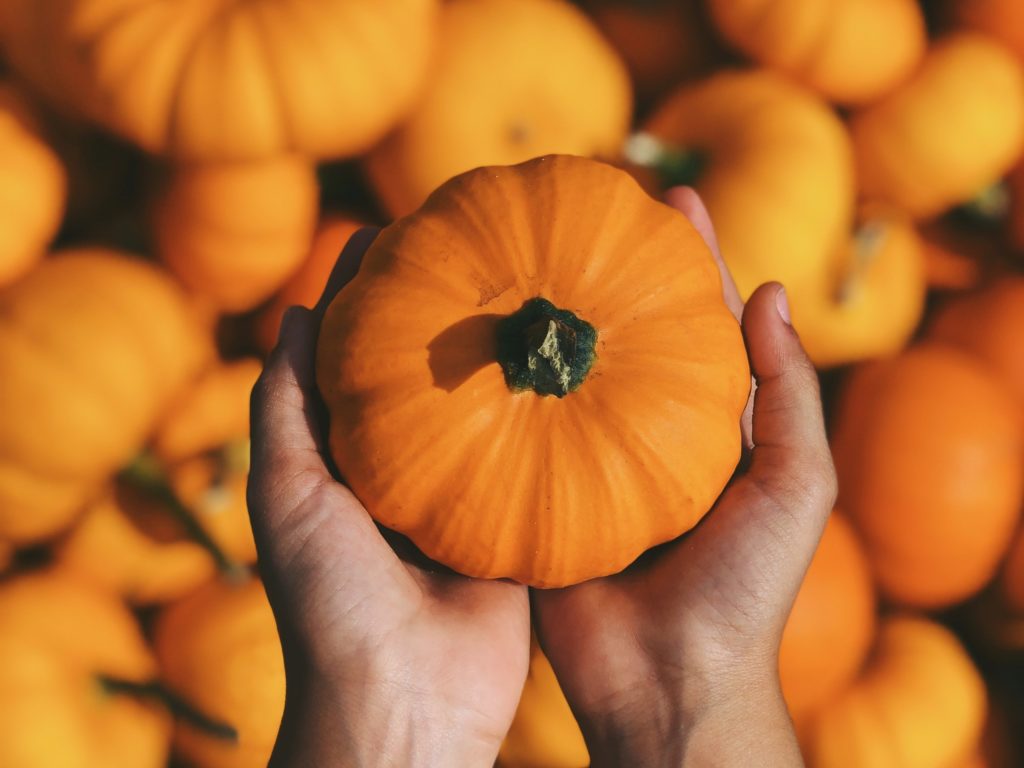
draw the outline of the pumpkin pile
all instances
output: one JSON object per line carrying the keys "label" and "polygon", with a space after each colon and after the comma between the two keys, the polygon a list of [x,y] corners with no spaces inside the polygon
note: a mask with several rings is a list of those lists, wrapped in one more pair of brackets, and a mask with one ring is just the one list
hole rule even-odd
{"label": "pumpkin pile", "polygon": [[[250,393],[288,306],[315,304],[348,238],[366,224],[385,227],[325,318],[316,364],[338,470],[379,522],[408,536],[425,554],[466,575],[555,588],[622,570],[647,549],[686,533],[708,512],[740,460],[739,421],[751,384],[739,326],[726,307],[712,254],[687,219],[661,202],[672,186],[694,186],[711,212],[724,259],[744,299],[766,280],[785,283],[796,329],[820,373],[840,496],[787,624],[778,657],[782,690],[811,768],[1008,768],[1024,761],[1011,735],[1024,733],[1024,336],[1024,4],[1015,0],[276,0],[248,4],[221,0],[5,0],[0,3],[0,713],[0,765],[21,768],[253,768],[266,765],[284,706],[284,666],[246,509]],[[499,758],[505,768],[583,768],[588,750],[541,648],[535,643],[519,710]]]}

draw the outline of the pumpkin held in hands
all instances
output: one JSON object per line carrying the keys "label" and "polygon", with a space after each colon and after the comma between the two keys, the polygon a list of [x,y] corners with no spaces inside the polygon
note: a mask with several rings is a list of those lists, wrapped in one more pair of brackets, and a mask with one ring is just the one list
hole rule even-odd
{"label": "pumpkin held in hands", "polygon": [[581,157],[549,156],[511,167],[488,167],[464,173],[439,188],[419,211],[385,228],[364,257],[359,275],[330,304],[319,337],[316,378],[330,414],[330,450],[346,482],[379,522],[410,537],[427,556],[474,577],[508,577],[537,587],[557,587],[620,571],[645,550],[689,530],[710,508],[735,468],[740,452],[740,420],[751,382],[739,326],[723,301],[720,275],[706,244],[682,214],[648,197],[627,173]]}

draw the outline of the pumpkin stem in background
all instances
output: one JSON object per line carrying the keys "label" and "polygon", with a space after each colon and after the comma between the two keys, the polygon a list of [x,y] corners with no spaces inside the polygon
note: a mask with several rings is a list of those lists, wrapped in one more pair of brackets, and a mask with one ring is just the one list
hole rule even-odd
{"label": "pumpkin stem in background", "polygon": [[596,356],[597,331],[590,324],[578,318],[571,312],[559,309],[545,299],[539,297],[527,301],[518,311],[499,321],[497,328],[498,361],[501,365],[509,388],[515,392],[531,390],[542,396],[553,395],[560,398],[578,389],[588,374]]}
{"label": "pumpkin stem in background", "polygon": [[832,299],[838,304],[843,304],[852,298],[860,283],[862,275],[870,268],[879,253],[888,234],[888,228],[885,220],[873,219],[860,224],[853,234],[849,260],[841,266],[841,270]]}
{"label": "pumpkin stem in background", "polygon": [[672,145],[648,133],[639,132],[631,135],[627,140],[623,150],[624,157],[634,165],[652,170],[656,175],[660,186],[665,189],[676,186],[693,186],[700,178],[707,164],[707,158],[705,153]]}
{"label": "pumpkin stem in background", "polygon": [[205,549],[211,556],[223,574],[231,581],[242,581],[249,577],[248,569],[243,565],[232,560],[197,521],[192,511],[185,505],[174,491],[159,461],[152,454],[142,453],[118,475],[119,479],[134,489],[157,501],[168,510],[185,530],[190,538]]}
{"label": "pumpkin stem in background", "polygon": [[1000,180],[983,189],[969,201],[953,209],[947,216],[955,222],[958,221],[963,224],[985,229],[1001,228],[1009,215],[1011,194],[1006,180]]}
{"label": "pumpkin stem in background", "polygon": [[219,722],[201,712],[182,698],[168,689],[159,681],[137,682],[101,675],[97,678],[104,691],[113,695],[125,695],[154,700],[165,706],[174,717],[184,721],[209,735],[222,740],[238,742],[238,731],[230,725]]}

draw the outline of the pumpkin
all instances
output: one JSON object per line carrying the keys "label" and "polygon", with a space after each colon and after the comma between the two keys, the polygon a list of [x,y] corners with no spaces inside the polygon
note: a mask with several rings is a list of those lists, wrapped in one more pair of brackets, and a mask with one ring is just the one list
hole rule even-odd
{"label": "pumpkin", "polygon": [[170,269],[192,292],[210,299],[216,306],[230,313],[250,309],[270,296],[300,266],[313,234],[317,217],[318,189],[314,170],[309,161],[293,156],[283,156],[259,162],[184,166],[174,170],[154,212],[154,232],[160,256]]}
{"label": "pumpkin", "polygon": [[287,308],[296,304],[311,308],[317,303],[347,241],[362,225],[356,220],[343,216],[332,215],[324,218],[319,224],[304,262],[272,300],[268,307],[260,314],[256,326],[256,334],[259,345],[266,353],[276,345],[281,321]]}
{"label": "pumpkin", "polygon": [[499,762],[502,768],[587,768],[590,764],[590,757],[580,729],[562,692],[549,661],[534,637],[531,641],[530,662],[527,677],[516,713],[499,753]]}
{"label": "pumpkin", "polygon": [[874,651],[860,678],[840,697],[823,708],[800,736],[808,768],[949,768],[973,754],[979,744],[986,713],[986,692],[983,680],[955,636],[944,627],[927,619],[908,616],[896,616],[883,619]]}
{"label": "pumpkin", "polygon": [[261,583],[252,579],[241,586],[212,581],[193,595],[165,609],[157,619],[154,634],[154,645],[165,684],[194,707],[216,721],[230,725],[237,731],[237,740],[219,739],[185,722],[178,722],[174,736],[174,751],[196,768],[261,768],[267,765],[274,744],[284,707],[285,689],[284,664],[274,618]]}
{"label": "pumpkin", "polygon": [[822,368],[895,353],[905,345],[916,329],[924,310],[926,290],[926,274],[921,240],[911,223],[898,217],[877,212],[867,212],[833,263],[829,279],[816,291],[792,292],[793,322],[812,361]]}
{"label": "pumpkin", "polygon": [[114,765],[135,768],[161,768],[167,764],[171,727],[170,718],[160,705],[118,691],[113,682],[144,685],[156,675],[156,665],[133,615],[116,598],[54,572],[16,577],[0,586],[0,699],[3,715],[0,719],[0,764],[22,768],[103,768]]}
{"label": "pumpkin", "polygon": [[190,380],[210,353],[210,342],[183,295],[170,278],[153,266],[114,251],[90,249],[64,252],[44,261],[29,275],[0,294],[0,438],[0,537],[19,543],[34,543],[66,529],[90,497],[98,495],[105,480],[136,456],[169,400]]}
{"label": "pumpkin", "polygon": [[1016,53],[1019,58],[1024,62],[1024,8],[1018,0],[971,0],[971,2],[961,2],[957,0],[947,0],[947,5],[955,23],[981,32],[1000,41]]}
{"label": "pumpkin", "polygon": [[972,233],[953,226],[943,218],[922,227],[921,232],[926,278],[929,288],[942,291],[962,291],[978,287],[996,262],[996,248],[1001,249],[1001,245],[994,245],[990,239],[977,237],[977,233]]}
{"label": "pumpkin", "polygon": [[414,103],[426,76],[434,35],[437,0],[324,0],[312,10],[300,0],[285,0],[256,6],[199,0],[154,5],[144,0],[10,0],[0,20],[0,31],[11,65],[55,100],[89,116],[150,151],[203,160],[248,159],[292,151],[320,157],[358,155],[380,139]]}
{"label": "pumpkin", "polygon": [[845,104],[867,103],[879,98],[910,75],[924,54],[927,42],[924,16],[917,0],[839,0],[824,4],[816,0],[710,0],[709,8],[718,30],[727,41],[757,62],[781,71],[832,100]]}
{"label": "pumpkin", "polygon": [[994,575],[1017,521],[1024,491],[1024,436],[1017,404],[1008,389],[980,363],[961,351],[939,344],[922,344],[888,360],[868,364],[853,372],[839,400],[833,431],[833,451],[839,482],[841,507],[851,515],[861,532],[883,595],[896,603],[925,608],[940,608],[962,601],[982,588]]}
{"label": "pumpkin", "polygon": [[8,543],[9,542],[0,541],[0,574],[4,573],[11,565],[16,554],[13,546]]}
{"label": "pumpkin", "polygon": [[871,648],[876,629],[874,584],[868,559],[850,522],[839,513],[832,513],[799,592],[784,630],[779,653],[779,670],[783,694],[792,716],[798,723],[847,688],[859,672]]}
{"label": "pumpkin", "polygon": [[42,138],[28,106],[11,86],[0,83],[0,286],[10,283],[30,269],[43,255],[47,245],[57,231],[65,205],[66,181],[64,170],[57,155]]}
{"label": "pumpkin", "polygon": [[928,218],[967,201],[1010,171],[1024,149],[1024,73],[1020,64],[1002,45],[975,33],[957,33],[935,43],[914,75],[886,96],[852,115],[850,122],[861,192],[866,198],[893,205],[918,218]]}
{"label": "pumpkin", "polygon": [[316,377],[330,416],[330,451],[350,487],[378,521],[407,535],[427,555],[471,577],[508,577],[533,586],[556,587],[619,571],[649,547],[676,537],[696,524],[720,494],[740,455],[739,417],[749,394],[749,371],[738,325],[724,303],[719,272],[704,241],[683,215],[647,196],[627,173],[595,161],[569,156],[549,156],[511,167],[489,167],[468,172],[443,185],[418,212],[385,228],[364,256],[361,270],[330,304],[320,332]]}
{"label": "pumpkin", "polygon": [[563,0],[453,0],[443,5],[437,55],[426,90],[412,115],[368,155],[366,168],[377,195],[391,215],[400,216],[415,210],[436,187],[458,173],[483,165],[512,164],[552,152],[610,157],[618,153],[631,121],[631,96],[628,75],[618,56],[582,12]]}

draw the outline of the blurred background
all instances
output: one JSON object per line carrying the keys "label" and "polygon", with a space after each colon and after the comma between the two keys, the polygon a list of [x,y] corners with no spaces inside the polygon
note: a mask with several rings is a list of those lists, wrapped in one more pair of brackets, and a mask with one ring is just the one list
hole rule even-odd
{"label": "blurred background", "polygon": [[[654,196],[686,183],[702,193],[742,294],[769,279],[787,284],[795,325],[819,370],[840,486],[839,501],[786,630],[779,664],[783,686],[809,765],[821,768],[1000,768],[1024,765],[1024,503],[1024,4],[1017,0],[579,0],[4,0],[0,5],[0,734],[0,766],[7,768],[255,768],[266,764],[284,703],[284,675],[274,624],[258,576],[244,493],[248,461],[248,396],[287,305],[313,303],[349,234],[414,210],[436,186],[460,171],[558,152],[591,156],[625,168]],[[586,749],[544,657],[535,650],[523,702],[500,758],[507,768],[586,766]]]}

